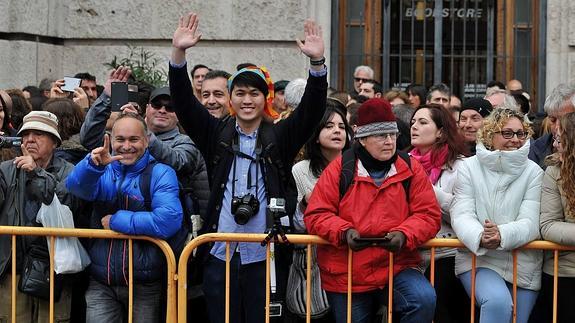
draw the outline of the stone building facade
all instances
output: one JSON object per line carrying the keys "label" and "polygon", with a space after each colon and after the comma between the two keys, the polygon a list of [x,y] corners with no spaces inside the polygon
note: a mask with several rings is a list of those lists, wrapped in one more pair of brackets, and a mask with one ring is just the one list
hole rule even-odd
{"label": "stone building facade", "polygon": [[[44,77],[59,78],[86,71],[96,75],[100,84],[104,81],[107,69],[103,64],[111,61],[114,56],[126,56],[128,49],[125,45],[141,46],[167,61],[170,54],[171,36],[179,16],[188,11],[197,11],[200,16],[200,28],[204,39],[189,53],[189,65],[201,63],[217,69],[233,71],[238,63],[249,61],[269,67],[274,80],[306,77],[307,60],[297,49],[294,39],[302,36],[302,24],[310,16],[322,25],[326,42],[326,56],[332,83],[336,87],[349,77],[349,71],[337,66],[340,59],[337,52],[340,26],[342,22],[341,10],[346,10],[342,4],[357,6],[356,0],[170,0],[163,1],[135,0],[118,1],[112,0],[0,0],[0,88],[20,87],[37,84]],[[511,3],[515,6],[534,5],[534,11],[545,11],[545,19],[539,21],[542,41],[531,45],[538,46],[540,73],[532,76],[544,81],[538,89],[540,102],[551,89],[561,82],[575,83],[575,22],[571,18],[575,13],[575,2],[568,0],[444,0],[442,5],[446,11],[453,2],[458,6],[471,6],[476,2],[489,2],[496,6]],[[360,0],[367,5],[359,7],[378,6],[378,0]],[[397,0],[408,5],[419,4],[423,0]],[[387,72],[384,63],[379,74]],[[433,6],[429,0],[427,6]]]}
{"label": "stone building facade", "polygon": [[125,57],[129,51],[126,45],[141,46],[165,60],[166,70],[171,46],[171,38],[179,16],[190,11],[199,12],[202,41],[194,49],[189,51],[188,60],[190,66],[201,63],[216,69],[234,71],[237,64],[249,61],[266,66],[274,80],[306,77],[307,62],[304,55],[300,53],[295,42],[296,37],[303,37],[303,21],[310,16],[323,26],[329,58],[330,20],[330,0],[208,0],[168,0],[164,1],[136,0],[117,1],[113,0],[0,0],[0,88],[22,87],[28,85],[37,85],[43,77],[58,78],[86,71],[96,75],[99,84],[104,82],[107,70],[103,64],[112,60],[114,56]]}

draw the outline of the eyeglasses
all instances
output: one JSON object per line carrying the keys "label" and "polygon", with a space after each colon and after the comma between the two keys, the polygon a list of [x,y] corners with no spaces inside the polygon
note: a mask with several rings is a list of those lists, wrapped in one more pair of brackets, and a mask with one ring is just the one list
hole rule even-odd
{"label": "eyeglasses", "polygon": [[154,110],[159,110],[163,107],[165,108],[166,112],[173,112],[175,111],[174,107],[170,104],[165,104],[161,102],[151,102],[150,104],[152,108],[156,109]]}
{"label": "eyeglasses", "polygon": [[500,133],[504,139],[512,139],[515,134],[519,140],[522,140],[526,138],[528,134],[528,132],[521,130],[519,130],[515,132],[511,130],[502,130],[494,133]]}
{"label": "eyeglasses", "polygon": [[355,82],[360,82],[365,83],[371,81],[371,79],[362,78],[356,77],[354,77]]}
{"label": "eyeglasses", "polygon": [[377,134],[373,135],[374,138],[381,141],[386,141],[392,139],[390,140],[395,140],[399,134],[400,133],[394,132],[390,133]]}

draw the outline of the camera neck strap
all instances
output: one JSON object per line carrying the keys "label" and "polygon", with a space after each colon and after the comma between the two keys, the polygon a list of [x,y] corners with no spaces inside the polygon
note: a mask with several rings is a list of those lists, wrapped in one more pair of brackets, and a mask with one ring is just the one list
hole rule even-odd
{"label": "camera neck strap", "polygon": [[[249,160],[250,162],[248,166],[247,179],[247,189],[250,189],[255,186],[255,193],[256,199],[258,196],[258,186],[257,179],[259,175],[259,163],[261,156],[262,150],[260,146],[259,135],[256,143],[255,154],[256,154],[255,158],[245,153],[240,151],[238,140],[238,135],[236,135],[233,142],[232,146],[232,150],[234,155],[232,175],[232,197],[235,197],[235,184],[237,180],[236,177],[236,161],[237,157]],[[252,186],[251,168],[252,164],[255,164],[255,174],[256,178],[255,181],[255,185]]]}

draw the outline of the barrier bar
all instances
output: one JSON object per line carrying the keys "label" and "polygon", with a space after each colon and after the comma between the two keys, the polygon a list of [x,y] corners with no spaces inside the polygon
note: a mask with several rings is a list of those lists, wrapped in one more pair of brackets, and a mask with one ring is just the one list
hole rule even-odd
{"label": "barrier bar", "polygon": [[513,284],[512,295],[513,303],[512,322],[516,323],[517,319],[517,251],[516,249],[512,251],[513,261]]}
{"label": "barrier bar", "polygon": [[430,282],[433,287],[434,287],[435,279],[435,254],[436,252],[435,247],[433,247],[431,248],[430,259]]}
{"label": "barrier bar", "polygon": [[[50,315],[49,321],[50,323],[54,323],[54,280],[55,276],[54,269],[55,242],[55,238],[54,236],[50,236],[50,248],[49,252],[50,264],[50,273],[49,296],[49,317]],[[13,259],[14,262],[17,259]]]}
{"label": "barrier bar", "polygon": [[54,277],[53,264],[55,237],[73,237],[84,238],[107,239],[123,239],[127,240],[132,239],[148,241],[154,244],[160,248],[166,258],[167,270],[167,289],[166,312],[166,323],[177,323],[176,292],[176,260],[173,251],[167,242],[147,236],[139,236],[125,235],[111,230],[95,229],[59,228],[29,227],[17,226],[0,226],[0,235],[12,235],[12,321],[16,323],[16,236],[41,236],[50,237],[51,244],[50,269],[51,267],[50,282],[50,322],[53,322],[54,306],[53,300],[54,286]]}
{"label": "barrier bar", "polygon": [[11,301],[11,308],[12,322],[16,322],[16,306],[17,302],[16,289],[16,261],[13,260],[15,260],[17,256],[16,251],[16,235],[12,235],[11,237],[12,243],[12,250],[11,273],[11,292],[12,296]]}
{"label": "barrier bar", "polygon": [[[192,251],[202,244],[219,241],[228,242],[250,242],[259,243],[268,235],[264,234],[213,233],[199,236],[191,241],[183,250],[178,267],[178,293],[177,297],[178,305],[178,322],[185,322],[187,313],[187,264]],[[287,234],[289,242],[296,244],[307,244],[307,270],[306,274],[308,282],[306,288],[306,322],[310,322],[311,310],[311,258],[311,248],[313,244],[330,244],[316,235]],[[521,250],[537,249],[542,250],[554,250],[554,271],[553,322],[557,322],[558,259],[559,251],[575,251],[575,246],[565,246],[550,242],[538,240],[521,247]],[[434,285],[436,247],[466,248],[458,239],[433,239],[420,246],[424,248],[430,248],[432,256],[431,261],[431,275],[430,280]],[[477,264],[477,256],[472,253],[471,284],[471,313],[470,322],[475,322],[475,307],[476,301],[475,292]],[[351,322],[351,316],[353,260],[353,252],[348,248],[348,301],[347,322]],[[392,320],[393,300],[393,254],[390,253],[389,267],[390,273],[390,279],[388,295],[388,320]],[[517,253],[513,250],[514,260],[514,290],[513,294],[514,304],[514,322],[516,319],[516,314],[517,262]],[[229,266],[229,244],[227,244],[226,256],[227,260],[227,266]],[[226,304],[229,300],[229,291],[226,291]],[[269,298],[266,308],[266,314],[269,314]],[[269,281],[269,268],[266,268],[267,278]],[[269,261],[269,247],[267,248],[267,261]],[[226,308],[226,319],[229,314],[229,308]],[[225,286],[230,286],[228,281]],[[269,294],[269,282],[267,290]]]}
{"label": "barrier bar", "polygon": [[389,253],[389,263],[388,268],[389,272],[388,277],[389,280],[388,285],[388,306],[387,310],[388,312],[388,316],[387,318],[388,322],[393,322],[393,316],[392,318],[393,312],[393,282],[394,276],[393,278],[394,269],[393,271],[394,263],[394,253],[390,252]]}
{"label": "barrier bar", "polygon": [[128,259],[129,260],[128,277],[128,294],[129,298],[128,307],[128,322],[131,323],[133,322],[133,241],[134,240],[130,239],[128,240],[129,244]]}
{"label": "barrier bar", "polygon": [[472,253],[472,259],[471,280],[471,294],[470,298],[471,302],[471,312],[470,323],[474,323],[475,321],[475,294],[476,274],[476,255]]}
{"label": "barrier bar", "polygon": [[559,251],[555,249],[554,254],[554,264],[553,291],[553,317],[552,319],[553,323],[557,323],[557,312],[558,290],[558,263]]}
{"label": "barrier bar", "polygon": [[225,323],[229,323],[229,312],[230,302],[229,298],[230,292],[230,260],[231,262],[230,255],[230,243],[226,241],[226,268],[225,273],[226,275],[225,280]]}
{"label": "barrier bar", "polygon": [[347,283],[348,281],[347,296],[347,323],[352,323],[352,315],[351,311],[352,297],[352,288],[353,266],[353,254],[352,250],[348,246],[348,278]]}
{"label": "barrier bar", "polygon": [[308,243],[307,246],[307,251],[306,264],[307,262],[306,271],[306,323],[310,323],[311,321],[311,270],[312,244]]}
{"label": "barrier bar", "polygon": [[265,316],[265,323],[269,323],[270,305],[270,243],[266,243],[266,277],[265,286],[266,292],[265,299],[266,297]]}

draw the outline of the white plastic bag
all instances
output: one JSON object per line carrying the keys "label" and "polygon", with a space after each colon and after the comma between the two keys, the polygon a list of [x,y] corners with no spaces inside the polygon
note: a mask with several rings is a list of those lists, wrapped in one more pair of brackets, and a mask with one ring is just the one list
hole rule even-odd
{"label": "white plastic bag", "polygon": [[[80,272],[90,264],[90,259],[88,254],[76,237],[68,237],[64,238],[58,237],[55,240],[54,270],[58,274],[67,274]],[[62,228],[74,228],[74,223],[72,213],[69,207],[60,203],[55,193],[52,203],[50,205],[42,204],[35,220],[40,223],[45,227]],[[50,237],[47,237],[48,248],[50,251]]]}

